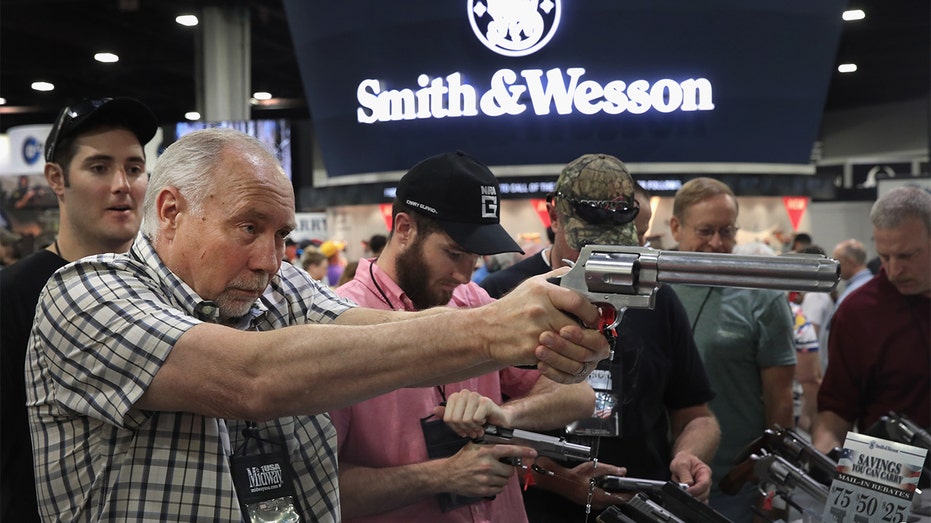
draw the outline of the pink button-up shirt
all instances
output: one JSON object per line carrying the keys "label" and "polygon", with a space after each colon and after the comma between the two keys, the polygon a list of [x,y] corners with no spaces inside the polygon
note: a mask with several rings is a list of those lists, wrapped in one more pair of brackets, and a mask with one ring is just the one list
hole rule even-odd
{"label": "pink button-up shirt", "polygon": [[[400,389],[330,413],[338,434],[339,460],[361,466],[379,468],[405,465],[429,460],[419,419],[429,416],[443,398],[438,387]],[[505,489],[492,500],[484,500],[443,513],[435,496],[428,496],[413,504],[386,513],[344,521],[374,523],[451,522],[495,522],[518,523],[527,521],[518,479],[514,474]],[[337,293],[353,300],[360,305],[373,308],[414,310],[412,303],[396,283],[368,259],[361,259],[358,265],[355,278],[337,289]],[[540,376],[538,371],[508,368],[501,371],[442,386],[445,395],[464,389],[478,392],[501,404],[503,395],[519,397],[527,394]],[[493,301],[483,289],[473,282],[457,287],[448,307],[476,307]],[[372,279],[372,275],[392,305],[387,304]]]}

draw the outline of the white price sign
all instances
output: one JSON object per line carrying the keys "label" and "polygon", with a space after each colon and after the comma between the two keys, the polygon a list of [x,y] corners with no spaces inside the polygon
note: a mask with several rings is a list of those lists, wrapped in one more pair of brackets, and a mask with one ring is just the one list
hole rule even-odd
{"label": "white price sign", "polygon": [[847,435],[842,454],[838,462],[838,473],[831,486],[822,521],[833,523],[902,523],[908,520],[912,507],[912,501],[922,470],[922,465],[928,450],[851,432]]}

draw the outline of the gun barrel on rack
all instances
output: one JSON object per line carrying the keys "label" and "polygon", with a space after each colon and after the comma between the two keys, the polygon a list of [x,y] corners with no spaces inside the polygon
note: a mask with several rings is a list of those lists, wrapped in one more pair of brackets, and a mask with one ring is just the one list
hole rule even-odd
{"label": "gun barrel on rack", "polygon": [[838,261],[821,255],[793,254],[781,256],[745,255],[672,251],[647,248],[610,245],[586,245],[581,251],[578,260],[571,270],[561,278],[561,285],[583,293],[591,302],[609,304],[620,310],[626,307],[652,308],[655,300],[655,290],[661,283],[674,283],[709,286],[813,292],[829,292],[836,287],[841,274]]}
{"label": "gun barrel on rack", "polygon": [[793,464],[803,469],[807,467],[808,474],[823,484],[830,485],[836,473],[837,465],[835,461],[819,451],[808,442],[791,429],[782,429],[778,428],[765,430],[762,440],[766,445],[766,450],[787,459]]}
{"label": "gun barrel on rack", "polygon": [[904,415],[890,411],[889,415],[881,417],[881,421],[885,423],[887,431],[892,439],[911,445],[927,449],[931,452],[931,434],[913,422]]}
{"label": "gun barrel on rack", "polygon": [[776,489],[786,495],[791,496],[792,492],[797,488],[805,492],[822,505],[826,504],[829,492],[828,488],[815,480],[780,456],[773,454],[757,457],[754,466],[754,470],[759,479],[761,485],[765,483],[773,485]]}

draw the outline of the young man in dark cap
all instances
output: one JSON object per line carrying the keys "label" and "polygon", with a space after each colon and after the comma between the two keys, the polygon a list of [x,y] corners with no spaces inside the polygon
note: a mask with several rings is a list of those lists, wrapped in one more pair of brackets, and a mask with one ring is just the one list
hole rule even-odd
{"label": "young man in dark cap", "polygon": [[[587,384],[559,385],[534,371],[513,367],[444,386],[401,389],[330,413],[339,436],[340,492],[345,521],[394,522],[527,521],[514,467],[498,460],[520,456],[523,451],[515,446],[473,444],[445,427],[438,406],[446,401],[445,418],[455,426],[463,414],[470,415],[465,424],[456,426],[464,433],[478,429],[483,421],[523,429],[550,429],[593,412],[593,392]],[[337,293],[367,307],[400,310],[419,310],[437,306],[476,307],[493,301],[483,289],[470,280],[477,256],[522,251],[499,223],[499,185],[489,168],[462,152],[435,155],[413,166],[399,183],[392,212],[393,224],[387,244],[377,260],[361,259],[354,279],[337,289]],[[431,447],[449,446],[448,453],[432,453]]]}
{"label": "young man in dark cap", "polygon": [[[599,440],[579,429],[583,435],[568,435],[568,440],[598,448],[598,466],[557,463],[542,457],[537,462],[555,475],[535,474],[534,483],[524,494],[531,523],[586,521],[585,506],[588,500],[591,477],[609,474],[689,483],[688,493],[706,500],[711,484],[710,462],[720,439],[720,429],[707,404],[713,396],[703,365],[692,338],[685,310],[673,292],[663,285],[657,294],[655,309],[628,309],[617,330],[614,360],[604,360],[589,379],[597,394],[596,404],[608,406],[603,419],[598,421]],[[568,164],[562,171],[547,205],[555,237],[551,248],[488,277],[481,284],[493,297],[501,297],[524,279],[576,261],[583,247],[590,244],[639,246],[635,220],[638,215],[634,181],[622,161],[607,154],[587,154]],[[620,501],[618,497],[596,488],[591,501],[593,510],[601,510]]]}
{"label": "young man in dark cap", "polygon": [[101,98],[82,102],[62,109],[45,143],[45,176],[59,203],[59,232],[54,243],[2,271],[0,275],[0,290],[2,294],[0,368],[2,372],[2,474],[2,510],[0,520],[38,521],[32,458],[25,404],[24,364],[26,347],[40,291],[54,272],[67,263],[92,254],[127,251],[140,227],[142,202],[147,184],[145,146],[157,132],[157,121],[151,111],[139,101],[127,98]]}

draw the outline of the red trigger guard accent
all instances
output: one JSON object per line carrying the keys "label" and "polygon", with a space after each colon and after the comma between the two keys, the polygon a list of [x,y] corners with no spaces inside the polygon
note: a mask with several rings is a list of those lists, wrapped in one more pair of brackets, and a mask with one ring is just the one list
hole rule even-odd
{"label": "red trigger guard accent", "polygon": [[620,322],[617,312],[613,305],[604,303],[606,304],[597,304],[601,314],[601,318],[597,329],[602,332],[613,331]]}

